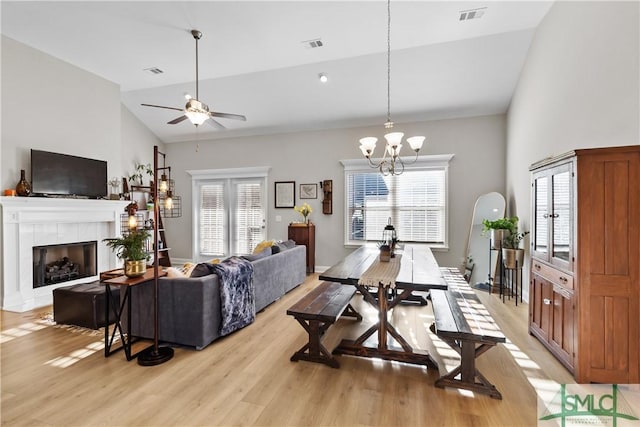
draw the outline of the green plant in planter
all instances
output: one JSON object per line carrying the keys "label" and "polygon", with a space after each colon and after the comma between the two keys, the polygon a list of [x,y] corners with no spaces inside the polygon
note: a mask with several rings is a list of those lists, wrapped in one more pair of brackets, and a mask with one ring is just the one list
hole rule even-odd
{"label": "green plant in planter", "polygon": [[151,236],[147,230],[143,229],[141,230],[134,230],[121,237],[113,238],[108,238],[103,240],[109,248],[113,250],[118,258],[125,260],[124,273],[127,277],[136,277],[144,275],[146,271],[146,263],[150,256],[145,249],[147,239]]}
{"label": "green plant in planter", "polygon": [[113,250],[118,258],[131,261],[148,260],[150,257],[145,249],[147,240],[151,235],[147,230],[143,229],[139,230],[134,230],[120,237],[114,238],[108,238],[103,240],[109,248]]}
{"label": "green plant in planter", "polygon": [[143,177],[145,174],[151,177],[155,176],[154,175],[153,170],[150,164],[141,164],[135,163],[134,173],[130,174],[128,178],[129,182],[133,184],[143,185]]}
{"label": "green plant in planter", "polygon": [[491,230],[498,229],[504,229],[509,230],[514,235],[517,231],[518,218],[519,217],[515,216],[510,218],[500,218],[496,220],[491,221],[486,219],[483,220],[483,233],[485,234]]}
{"label": "green plant in planter", "polygon": [[519,233],[516,231],[504,238],[502,243],[504,248],[511,249],[519,249],[520,242],[524,239],[524,237],[530,233],[529,231],[521,232]]}

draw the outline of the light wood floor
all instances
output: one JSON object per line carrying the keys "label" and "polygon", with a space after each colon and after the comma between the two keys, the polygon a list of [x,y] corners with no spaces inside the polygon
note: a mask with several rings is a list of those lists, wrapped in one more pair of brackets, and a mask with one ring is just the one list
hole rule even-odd
{"label": "light wood floor", "polygon": [[[341,369],[335,369],[315,363],[289,361],[289,357],[306,342],[305,332],[295,320],[285,314],[287,308],[318,283],[317,276],[309,276],[305,283],[259,314],[254,324],[212,344],[202,351],[176,347],[174,358],[165,364],[153,367],[141,367],[134,361],[127,363],[122,352],[105,359],[103,355],[103,335],[91,336],[49,325],[41,320],[42,313],[51,312],[51,307],[24,313],[1,312],[1,419],[3,425],[29,426],[64,425],[114,426],[119,425],[178,425],[345,426],[536,426],[537,396],[548,397],[559,383],[573,383],[573,378],[527,331],[527,304],[515,307],[513,301],[504,304],[495,297],[480,291],[481,297],[509,339],[507,344],[498,346],[479,358],[479,369],[504,395],[503,401],[454,389],[437,389],[432,385],[439,374],[416,366],[350,357],[340,357]],[[427,331],[433,319],[430,307],[402,306],[394,310],[393,321],[413,347],[432,352],[442,371],[455,365],[455,353]],[[366,318],[361,324],[342,318],[326,335],[327,346],[332,349],[342,337],[354,337],[370,324],[367,320],[376,313],[360,301],[355,304]]]}

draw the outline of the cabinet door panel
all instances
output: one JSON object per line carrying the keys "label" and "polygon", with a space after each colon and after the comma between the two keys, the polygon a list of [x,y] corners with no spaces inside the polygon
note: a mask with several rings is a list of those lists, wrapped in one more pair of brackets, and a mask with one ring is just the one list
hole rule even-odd
{"label": "cabinet door panel", "polygon": [[550,337],[551,343],[560,357],[564,359],[567,364],[573,367],[574,341],[574,313],[572,297],[568,297],[559,292],[554,291],[553,296],[552,329]]}
{"label": "cabinet door panel", "polygon": [[543,338],[547,333],[542,329],[543,305],[543,285],[544,279],[532,273],[531,284],[530,311],[530,317],[531,327],[535,330],[538,335],[543,334]]}
{"label": "cabinet door panel", "polygon": [[533,187],[533,219],[532,247],[532,251],[534,255],[542,259],[547,259],[548,255],[549,233],[549,211],[548,176],[546,175],[538,175],[534,176]]}
{"label": "cabinet door panel", "polygon": [[566,264],[570,263],[572,234],[572,215],[571,190],[572,192],[570,170],[564,170],[552,175],[552,213],[550,216],[552,219],[552,246],[551,259],[552,263],[559,263]]}

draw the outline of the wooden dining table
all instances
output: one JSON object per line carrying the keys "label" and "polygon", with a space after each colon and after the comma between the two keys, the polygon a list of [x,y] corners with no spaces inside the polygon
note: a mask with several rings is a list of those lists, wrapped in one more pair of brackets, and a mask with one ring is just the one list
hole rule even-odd
{"label": "wooden dining table", "polygon": [[[399,265],[396,265],[397,275],[392,285],[378,281],[376,286],[361,283],[363,276],[369,275],[378,267],[385,267],[384,263],[378,264],[380,252],[376,246],[369,245],[361,247],[346,257],[346,258],[319,275],[319,279],[356,287],[362,295],[364,300],[378,311],[378,321],[355,340],[342,340],[332,353],[391,360],[422,365],[437,369],[437,365],[428,352],[416,353],[410,345],[389,320],[389,311],[402,302],[415,298],[413,293],[419,291],[427,292],[433,289],[447,289],[447,285],[429,246],[421,244],[404,244],[396,251]],[[364,343],[377,331],[377,346],[369,346]],[[389,334],[401,347],[391,347],[388,342]]]}

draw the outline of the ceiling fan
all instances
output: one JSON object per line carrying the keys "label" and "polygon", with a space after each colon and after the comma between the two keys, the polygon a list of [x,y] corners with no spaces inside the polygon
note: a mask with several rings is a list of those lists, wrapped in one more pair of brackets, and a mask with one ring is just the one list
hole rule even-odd
{"label": "ceiling fan", "polygon": [[246,121],[246,117],[242,115],[210,111],[208,106],[199,100],[198,61],[198,40],[202,37],[202,33],[197,30],[192,30],[191,33],[195,40],[196,44],[196,97],[194,98],[186,93],[187,102],[184,109],[150,104],[140,104],[143,106],[168,109],[179,111],[183,111],[185,114],[172,120],[166,124],[176,124],[188,119],[197,127],[206,121],[214,126],[224,129],[225,127],[213,117],[239,120]]}

